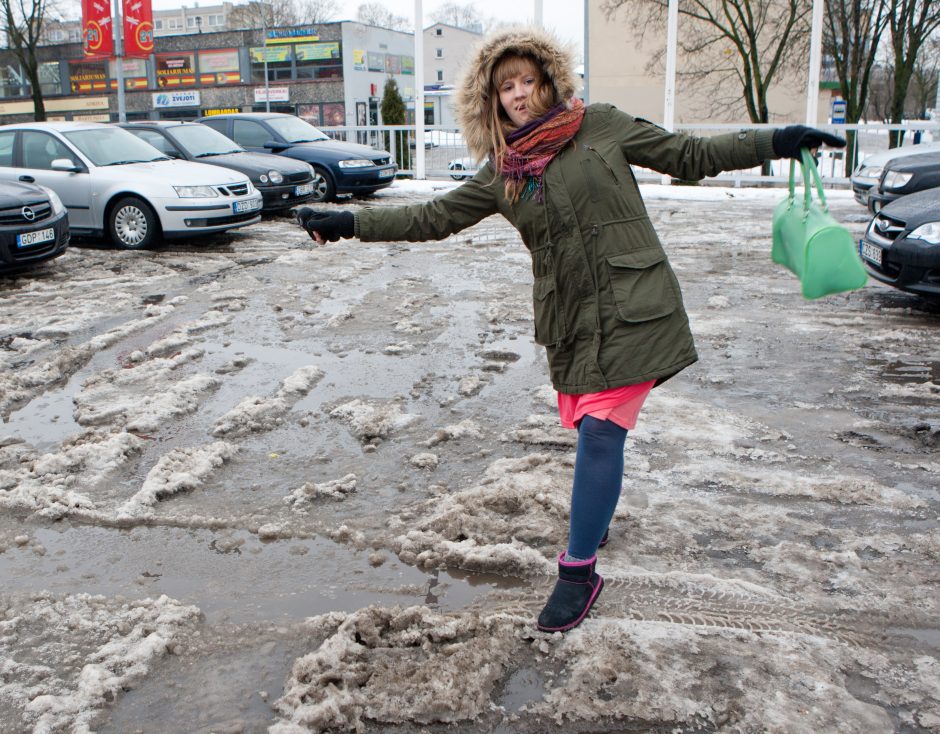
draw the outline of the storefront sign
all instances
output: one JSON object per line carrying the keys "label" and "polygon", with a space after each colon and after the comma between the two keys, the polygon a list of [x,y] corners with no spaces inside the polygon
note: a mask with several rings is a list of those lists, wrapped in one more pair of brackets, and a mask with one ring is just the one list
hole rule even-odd
{"label": "storefront sign", "polygon": [[162,92],[153,94],[153,104],[154,108],[186,107],[196,107],[200,106],[200,91],[192,90],[194,91]]}
{"label": "storefront sign", "polygon": [[201,112],[205,116],[212,116],[216,115],[229,114],[240,113],[242,109],[235,107],[237,108],[222,108],[206,109]]}
{"label": "storefront sign", "polygon": [[263,87],[256,87],[254,90],[254,98],[256,103],[267,102],[285,102],[289,101],[289,87],[270,87],[266,89]]}
{"label": "storefront sign", "polygon": [[359,71],[366,71],[366,52],[363,50],[353,50],[353,69]]}
{"label": "storefront sign", "polygon": [[70,88],[73,93],[102,92],[108,92],[108,79],[105,61],[87,60],[89,61],[69,61],[69,70]]}
{"label": "storefront sign", "polygon": [[183,52],[174,54],[157,54],[156,59],[156,71],[158,87],[171,87],[188,86],[196,84],[195,65],[195,54],[191,52]]}
{"label": "storefront sign", "polygon": [[292,57],[292,49],[289,47],[253,47],[249,49],[251,59],[253,63],[262,63],[266,61],[269,63],[273,63],[290,61]]}
{"label": "storefront sign", "polygon": [[298,61],[307,60],[322,60],[339,59],[339,54],[340,44],[337,42],[329,42],[325,43],[320,43],[300,44],[295,47],[295,53]]}
{"label": "storefront sign", "polygon": [[319,41],[319,37],[317,29],[308,27],[306,28],[298,28],[274,29],[267,32],[267,44],[273,44]]}

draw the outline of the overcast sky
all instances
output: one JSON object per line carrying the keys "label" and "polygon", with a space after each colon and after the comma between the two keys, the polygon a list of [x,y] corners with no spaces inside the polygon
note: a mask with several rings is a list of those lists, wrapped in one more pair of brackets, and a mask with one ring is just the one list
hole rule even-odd
{"label": "overcast sky", "polygon": [[[543,0],[543,18],[545,26],[563,40],[573,44],[578,54],[582,54],[584,0]],[[463,4],[472,4],[484,18],[497,18],[502,21],[524,23],[533,21],[535,4],[530,0],[473,0]],[[394,14],[404,16],[413,21],[415,5],[413,0],[380,0]],[[339,0],[340,9],[336,16],[336,20],[355,20],[356,10],[363,0]],[[154,9],[167,9],[182,6],[193,7],[196,3],[192,0],[152,0]],[[446,0],[423,0],[424,26],[432,22],[429,15]],[[199,4],[205,6],[217,4],[220,0],[200,0]]]}

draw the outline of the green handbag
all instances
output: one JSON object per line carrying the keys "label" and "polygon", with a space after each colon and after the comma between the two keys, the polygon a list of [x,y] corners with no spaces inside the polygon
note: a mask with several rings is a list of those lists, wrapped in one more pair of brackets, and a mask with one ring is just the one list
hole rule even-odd
{"label": "green handbag", "polygon": [[[814,161],[808,150],[804,147],[801,151],[804,183],[804,195],[802,201],[796,199],[794,184],[795,160],[791,160],[788,197],[775,206],[772,229],[773,235],[772,260],[790,270],[801,280],[803,297],[813,299],[827,295],[861,288],[867,282],[867,274],[860,259],[854,239],[845,227],[839,225],[829,213],[819,174]],[[813,200],[810,174],[814,177],[819,201]]]}

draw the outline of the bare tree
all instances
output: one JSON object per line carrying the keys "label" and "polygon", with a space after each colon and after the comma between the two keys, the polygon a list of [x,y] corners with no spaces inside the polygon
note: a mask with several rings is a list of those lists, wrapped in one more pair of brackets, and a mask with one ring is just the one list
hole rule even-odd
{"label": "bare tree", "polygon": [[43,25],[49,10],[49,0],[0,0],[3,14],[4,28],[8,45],[21,65],[31,89],[31,94],[34,106],[34,120],[41,121],[46,119],[44,103],[39,75],[39,62],[36,56],[36,49],[40,42],[43,30]]}
{"label": "bare tree", "polygon": [[[856,124],[867,112],[869,96],[872,86],[872,76],[882,37],[888,23],[888,11],[890,0],[825,0],[824,41],[825,54],[833,60],[842,98],[846,104],[846,123]],[[846,170],[854,170],[855,159],[854,131],[847,131],[848,144],[846,150]]]}
{"label": "bare tree", "polygon": [[[903,122],[906,99],[920,54],[928,40],[940,26],[940,3],[935,0],[890,0],[890,13],[891,47],[893,52],[894,82],[890,113],[890,123],[895,124]],[[889,138],[891,148],[901,145],[903,137],[899,131],[892,131]]]}
{"label": "bare tree", "polygon": [[452,1],[441,4],[434,12],[430,13],[431,19],[436,23],[440,23],[468,30],[482,31],[485,25],[485,21],[476,7],[472,5],[465,5]]}
{"label": "bare tree", "polygon": [[927,43],[924,53],[914,68],[912,82],[912,88],[908,97],[908,109],[912,118],[926,119],[928,110],[933,108],[936,104],[940,79],[940,35]]}
{"label": "bare tree", "polygon": [[[268,28],[298,25],[302,22],[297,5],[293,0],[250,0],[245,4],[234,6],[228,15],[228,26],[232,29]],[[1,3],[8,0],[0,0]]]}
{"label": "bare tree", "polygon": [[413,30],[413,25],[408,18],[394,14],[380,2],[369,2],[359,5],[357,12],[357,20],[361,23],[394,30],[408,31]]}
{"label": "bare tree", "polygon": [[298,14],[303,24],[318,24],[334,20],[339,9],[339,5],[337,0],[298,0]]}
{"label": "bare tree", "polygon": [[[720,3],[712,0],[679,0],[679,14],[686,19],[679,35],[679,47],[685,55],[683,77],[696,83],[710,85],[714,92],[711,97],[717,105],[728,105],[728,85],[735,89],[735,99],[743,99],[751,123],[765,123],[769,121],[767,94],[775,78],[788,66],[801,66],[806,55],[801,52],[808,39],[808,18],[811,8],[809,0],[724,0]],[[604,0],[601,7],[610,19],[620,8],[629,8],[629,24],[642,35],[647,32],[660,33],[664,26],[669,0]],[[654,62],[663,57],[661,50]]]}

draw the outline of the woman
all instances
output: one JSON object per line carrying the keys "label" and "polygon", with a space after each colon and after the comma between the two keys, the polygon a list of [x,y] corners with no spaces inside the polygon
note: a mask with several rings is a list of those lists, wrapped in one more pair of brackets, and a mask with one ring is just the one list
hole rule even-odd
{"label": "woman", "polygon": [[647,214],[630,163],[685,179],[699,179],[726,170],[751,168],[770,158],[799,157],[799,148],[846,144],[841,138],[803,126],[740,132],[704,139],[672,133],[602,103],[586,107],[574,96],[576,80],[570,55],[554,39],[535,29],[519,29],[498,34],[481,44],[458,91],[457,112],[472,157],[489,161],[473,179],[431,202],[394,208],[317,212],[306,208],[297,213],[302,225],[318,243],[356,236],[362,241],[439,240],[498,212],[518,229],[532,257],[535,342],[545,347],[563,426],[578,430],[567,550],[558,555],[558,581],[536,624],[543,631],[564,631],[577,626],[587,615],[604,585],[595,569],[597,548],[603,543],[620,494],[625,440],[649,391],[698,359],[676,279]]}

